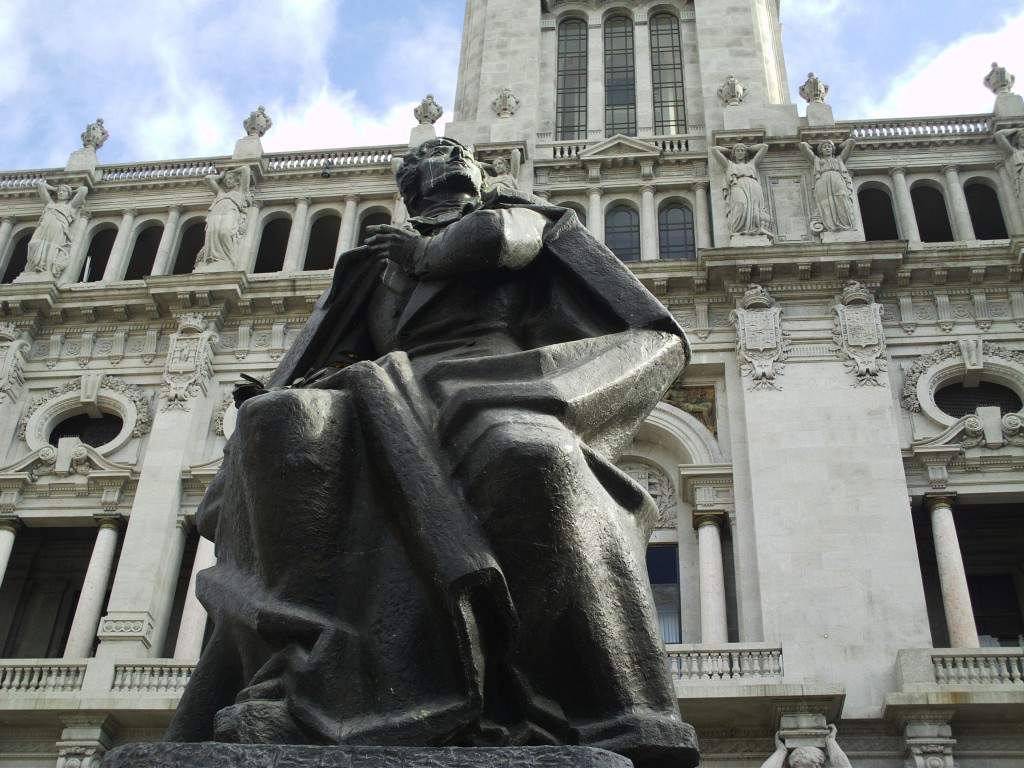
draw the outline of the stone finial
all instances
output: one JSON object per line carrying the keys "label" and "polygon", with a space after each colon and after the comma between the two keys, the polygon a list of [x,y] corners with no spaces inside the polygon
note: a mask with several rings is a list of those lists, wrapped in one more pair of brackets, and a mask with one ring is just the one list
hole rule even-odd
{"label": "stone finial", "polygon": [[414,108],[414,115],[420,125],[433,124],[443,115],[444,111],[442,107],[435,101],[432,94],[427,94],[418,107]]}
{"label": "stone finial", "polygon": [[97,118],[95,122],[88,124],[81,135],[81,140],[84,148],[99,149],[109,137],[109,133],[104,127],[102,118]]}
{"label": "stone finial", "polygon": [[858,281],[848,281],[845,286],[842,293],[841,299],[842,305],[847,306],[857,304],[873,304],[873,294]]}
{"label": "stone finial", "polygon": [[271,119],[267,114],[263,105],[260,105],[257,109],[250,113],[249,117],[243,121],[243,126],[248,137],[261,138],[272,127],[273,123]]}
{"label": "stone finial", "polygon": [[775,305],[775,300],[763,286],[756,284],[749,284],[741,300],[741,305],[745,309],[767,308]]}
{"label": "stone finial", "polygon": [[718,95],[727,106],[736,106],[741,104],[748,90],[735,76],[730,74],[726,79],[722,86],[717,91]]}
{"label": "stone finial", "polygon": [[1009,73],[1005,67],[1000,67],[997,62],[993,62],[990,70],[983,80],[984,85],[996,95],[1005,94],[1010,92],[1015,82],[1015,76]]}
{"label": "stone finial", "polygon": [[491,103],[492,109],[499,118],[509,118],[514,114],[520,102],[507,85]]}
{"label": "stone finial", "polygon": [[829,91],[829,87],[818,78],[813,72],[809,72],[805,83],[799,89],[799,95],[809,103],[824,103]]}

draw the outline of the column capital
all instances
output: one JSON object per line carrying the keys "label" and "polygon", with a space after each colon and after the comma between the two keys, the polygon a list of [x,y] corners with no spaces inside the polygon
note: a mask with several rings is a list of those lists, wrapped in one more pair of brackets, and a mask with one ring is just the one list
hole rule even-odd
{"label": "column capital", "polygon": [[924,505],[926,510],[930,512],[939,507],[944,507],[952,510],[954,508],[957,495],[956,493],[943,493],[939,494],[927,494],[924,498]]}
{"label": "column capital", "polygon": [[958,165],[954,164],[948,164],[941,166],[940,170],[943,174],[947,175],[951,173],[958,174],[960,169]]}
{"label": "column capital", "polygon": [[891,176],[903,175],[905,177],[907,170],[906,166],[895,166],[888,169],[888,174]]}
{"label": "column capital", "polygon": [[17,515],[11,514],[0,514],[0,531],[7,531],[13,534],[17,534],[19,532],[25,527],[21,520]]}
{"label": "column capital", "polygon": [[119,531],[123,528],[125,524],[123,515],[116,513],[104,512],[102,513],[94,513],[93,516],[94,521],[100,529],[109,528]]}
{"label": "column capital", "polygon": [[536,196],[541,198],[545,200],[550,200],[551,196],[551,190],[535,190],[533,194]]}
{"label": "column capital", "polygon": [[192,531],[195,526],[193,522],[186,516],[179,516],[176,520],[176,528],[182,532],[186,536]]}
{"label": "column capital", "polygon": [[252,200],[249,207],[254,209],[258,211],[263,207],[264,201],[257,198]]}
{"label": "column capital", "polygon": [[307,207],[312,204],[312,198],[307,196],[297,197],[295,202],[297,206],[305,206]]}
{"label": "column capital", "polygon": [[698,181],[693,183],[693,188],[696,190],[706,192],[709,188],[709,182],[703,181]]}
{"label": "column capital", "polygon": [[653,185],[647,184],[649,185],[644,185],[639,188],[640,194],[651,194],[653,195],[656,191],[656,187]]}
{"label": "column capital", "polygon": [[121,211],[124,218],[133,218],[137,217],[138,213],[138,208],[126,208]]}
{"label": "column capital", "polygon": [[720,529],[723,528],[726,518],[726,512],[723,510],[699,510],[693,512],[692,517],[693,528],[696,530],[708,525],[712,525]]}
{"label": "column capital", "polygon": [[592,197],[599,197],[603,196],[604,192],[603,188],[595,186],[588,189],[588,194]]}
{"label": "column capital", "polygon": [[19,217],[15,215],[6,215],[2,217],[2,223],[7,225],[12,226],[16,224],[20,221]]}
{"label": "column capital", "polygon": [[94,214],[92,211],[87,209],[83,207],[79,209],[78,216],[82,219],[86,221],[90,220]]}
{"label": "column capital", "polygon": [[[346,194],[343,200],[347,203],[357,203],[361,201],[361,195],[352,193],[354,194]],[[396,195],[400,198],[400,194]]]}
{"label": "column capital", "polygon": [[183,205],[179,204],[174,204],[169,207],[168,210],[169,213],[180,215],[184,213],[186,209]]}

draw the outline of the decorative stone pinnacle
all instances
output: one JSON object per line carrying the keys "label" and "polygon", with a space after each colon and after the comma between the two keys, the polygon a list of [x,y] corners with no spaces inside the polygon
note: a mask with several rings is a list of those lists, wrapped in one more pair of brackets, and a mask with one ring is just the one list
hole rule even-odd
{"label": "decorative stone pinnacle", "polygon": [[735,76],[730,74],[726,79],[722,86],[717,91],[718,95],[727,106],[736,106],[741,104],[748,90]]}
{"label": "decorative stone pinnacle", "polygon": [[434,99],[433,94],[427,94],[418,107],[414,108],[414,115],[420,125],[433,124],[443,115],[444,110]]}
{"label": "decorative stone pinnacle", "polygon": [[99,149],[109,137],[109,132],[103,127],[103,118],[97,118],[95,122],[88,124],[81,135],[81,140],[85,148]]}
{"label": "decorative stone pinnacle", "polygon": [[997,62],[993,62],[990,70],[983,80],[984,85],[996,95],[1006,94],[1010,92],[1015,82],[1015,76],[1009,73],[1005,67],[1000,67]]}
{"label": "decorative stone pinnacle", "polygon": [[263,105],[260,105],[257,109],[250,113],[249,117],[243,121],[243,126],[248,137],[252,137],[261,138],[269,129],[273,124],[272,120],[267,114]]}
{"label": "decorative stone pinnacle", "polygon": [[741,301],[742,307],[746,309],[768,308],[774,305],[774,300],[765,288],[756,284],[749,284],[747,289]]}
{"label": "decorative stone pinnacle", "polygon": [[809,72],[807,79],[803,85],[799,88],[799,95],[809,103],[823,103],[829,92],[829,87],[818,78],[813,72]]}
{"label": "decorative stone pinnacle", "polygon": [[514,114],[520,102],[507,85],[491,103],[492,109],[499,118],[509,118]]}

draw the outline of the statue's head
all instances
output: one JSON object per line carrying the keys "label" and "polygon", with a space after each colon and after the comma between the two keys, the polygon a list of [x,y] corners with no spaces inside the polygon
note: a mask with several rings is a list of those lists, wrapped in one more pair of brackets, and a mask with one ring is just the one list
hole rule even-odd
{"label": "statue's head", "polygon": [[57,196],[58,200],[63,201],[68,200],[72,194],[72,190],[70,186],[66,184],[60,184],[57,189]]}
{"label": "statue's head", "polygon": [[414,215],[419,212],[424,198],[449,192],[479,196],[483,188],[483,171],[474,158],[470,149],[450,138],[442,137],[428,140],[406,153],[396,172],[396,180],[403,199],[407,207]]}
{"label": "statue's head", "polygon": [[826,139],[819,144],[819,154],[824,157],[832,157],[835,153],[836,146],[833,141]]}
{"label": "statue's head", "polygon": [[1013,143],[1015,147],[1019,149],[1024,150],[1024,130],[1018,130],[1014,135],[1013,139]]}
{"label": "statue's head", "polygon": [[238,170],[229,172],[225,176],[225,186],[230,189],[235,189],[240,187],[241,183],[241,174]]}
{"label": "statue's head", "polygon": [[821,768],[825,765],[826,759],[824,751],[817,747],[808,747],[798,747],[790,752],[788,759],[790,768]]}
{"label": "statue's head", "polygon": [[732,159],[736,162],[745,162],[748,156],[748,151],[747,146],[743,143],[737,143],[732,150]]}
{"label": "statue's head", "polygon": [[503,157],[500,157],[495,160],[493,164],[495,171],[497,175],[504,175],[509,172],[509,168],[508,163]]}

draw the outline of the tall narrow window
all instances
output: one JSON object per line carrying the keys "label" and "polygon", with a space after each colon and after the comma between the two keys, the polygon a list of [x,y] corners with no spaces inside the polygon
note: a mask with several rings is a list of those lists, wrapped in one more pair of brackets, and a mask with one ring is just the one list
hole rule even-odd
{"label": "tall narrow window", "polygon": [[659,242],[661,259],[687,259],[691,260],[696,258],[696,251],[693,213],[687,208],[680,205],[670,205],[662,208],[659,212]]}
{"label": "tall narrow window", "polygon": [[609,211],[605,220],[605,242],[608,248],[622,261],[637,261],[640,257],[640,234],[639,217],[636,211],[626,206],[617,206]]}
{"label": "tall narrow window", "polygon": [[588,31],[586,22],[578,19],[570,19],[563,22],[558,29],[556,135],[558,140],[585,139],[587,134],[587,37]]}
{"label": "tall narrow window", "polygon": [[650,545],[646,551],[646,562],[663,642],[668,643],[681,643],[680,600],[678,554],[678,545]]}
{"label": "tall narrow window", "polygon": [[634,52],[633,25],[631,20],[623,16],[616,16],[608,19],[604,26],[605,90],[605,122],[606,136],[617,134],[636,135],[636,98]]}
{"label": "tall narrow window", "polygon": [[658,13],[650,19],[654,127],[655,133],[660,135],[685,133],[685,107],[681,42],[678,18],[668,13]]}
{"label": "tall narrow window", "polygon": [[972,223],[977,239],[981,240],[998,239],[1004,239],[1008,237],[1007,231],[996,192],[991,188],[983,184],[976,183],[967,185],[964,189],[965,197]]}

